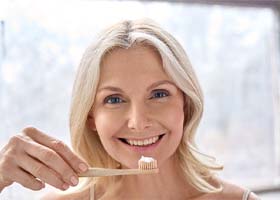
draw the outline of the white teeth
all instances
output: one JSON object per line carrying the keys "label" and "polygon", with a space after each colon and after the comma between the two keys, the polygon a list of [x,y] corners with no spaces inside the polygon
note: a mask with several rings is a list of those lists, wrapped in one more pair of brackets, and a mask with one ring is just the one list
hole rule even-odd
{"label": "white teeth", "polygon": [[145,141],[144,139],[144,145],[150,144],[148,143],[150,142],[146,139]]}
{"label": "white teeth", "polygon": [[135,140],[125,139],[128,144],[135,146],[144,146],[152,144],[158,141],[159,140],[159,136],[155,136],[155,137],[149,139],[141,140]]}

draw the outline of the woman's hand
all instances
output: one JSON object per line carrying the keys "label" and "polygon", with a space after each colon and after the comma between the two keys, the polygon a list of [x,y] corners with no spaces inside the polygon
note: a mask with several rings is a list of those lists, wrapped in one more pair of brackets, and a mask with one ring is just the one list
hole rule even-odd
{"label": "woman's hand", "polygon": [[88,165],[76,155],[62,142],[45,134],[33,127],[24,128],[21,134],[13,136],[0,152],[0,192],[6,187],[12,184],[13,182],[17,182],[27,188],[34,190],[39,190],[45,187],[45,183],[46,183],[62,190],[66,190],[70,186],[74,186],[78,184],[78,178],[77,173],[87,171]]}

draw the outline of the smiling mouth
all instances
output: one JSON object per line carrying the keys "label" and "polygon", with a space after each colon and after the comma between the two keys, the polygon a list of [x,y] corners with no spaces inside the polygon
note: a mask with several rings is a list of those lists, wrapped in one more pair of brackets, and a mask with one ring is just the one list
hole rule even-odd
{"label": "smiling mouth", "polygon": [[148,146],[153,144],[159,141],[165,134],[161,134],[161,135],[156,136],[146,139],[141,139],[143,140],[139,139],[133,139],[119,138],[119,140],[128,145],[133,146]]}

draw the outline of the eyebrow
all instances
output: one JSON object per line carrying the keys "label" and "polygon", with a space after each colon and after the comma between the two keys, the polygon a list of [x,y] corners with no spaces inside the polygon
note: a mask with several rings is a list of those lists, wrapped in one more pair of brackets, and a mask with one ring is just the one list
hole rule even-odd
{"label": "eyebrow", "polygon": [[[170,84],[177,88],[177,87],[172,81],[166,80],[160,80],[162,81],[158,81],[150,85],[147,89],[147,91],[153,88],[163,84]],[[110,86],[105,86],[98,89],[98,93],[99,92],[102,90],[111,90],[111,91],[124,93],[124,92],[121,88]]]}

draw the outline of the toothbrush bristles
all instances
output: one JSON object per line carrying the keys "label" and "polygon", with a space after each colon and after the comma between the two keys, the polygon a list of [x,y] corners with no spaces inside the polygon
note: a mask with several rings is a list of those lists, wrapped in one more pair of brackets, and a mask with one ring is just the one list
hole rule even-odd
{"label": "toothbrush bristles", "polygon": [[157,160],[153,159],[154,158],[146,157],[142,156],[140,160],[138,162],[138,168],[142,170],[147,170],[156,169],[157,167]]}

